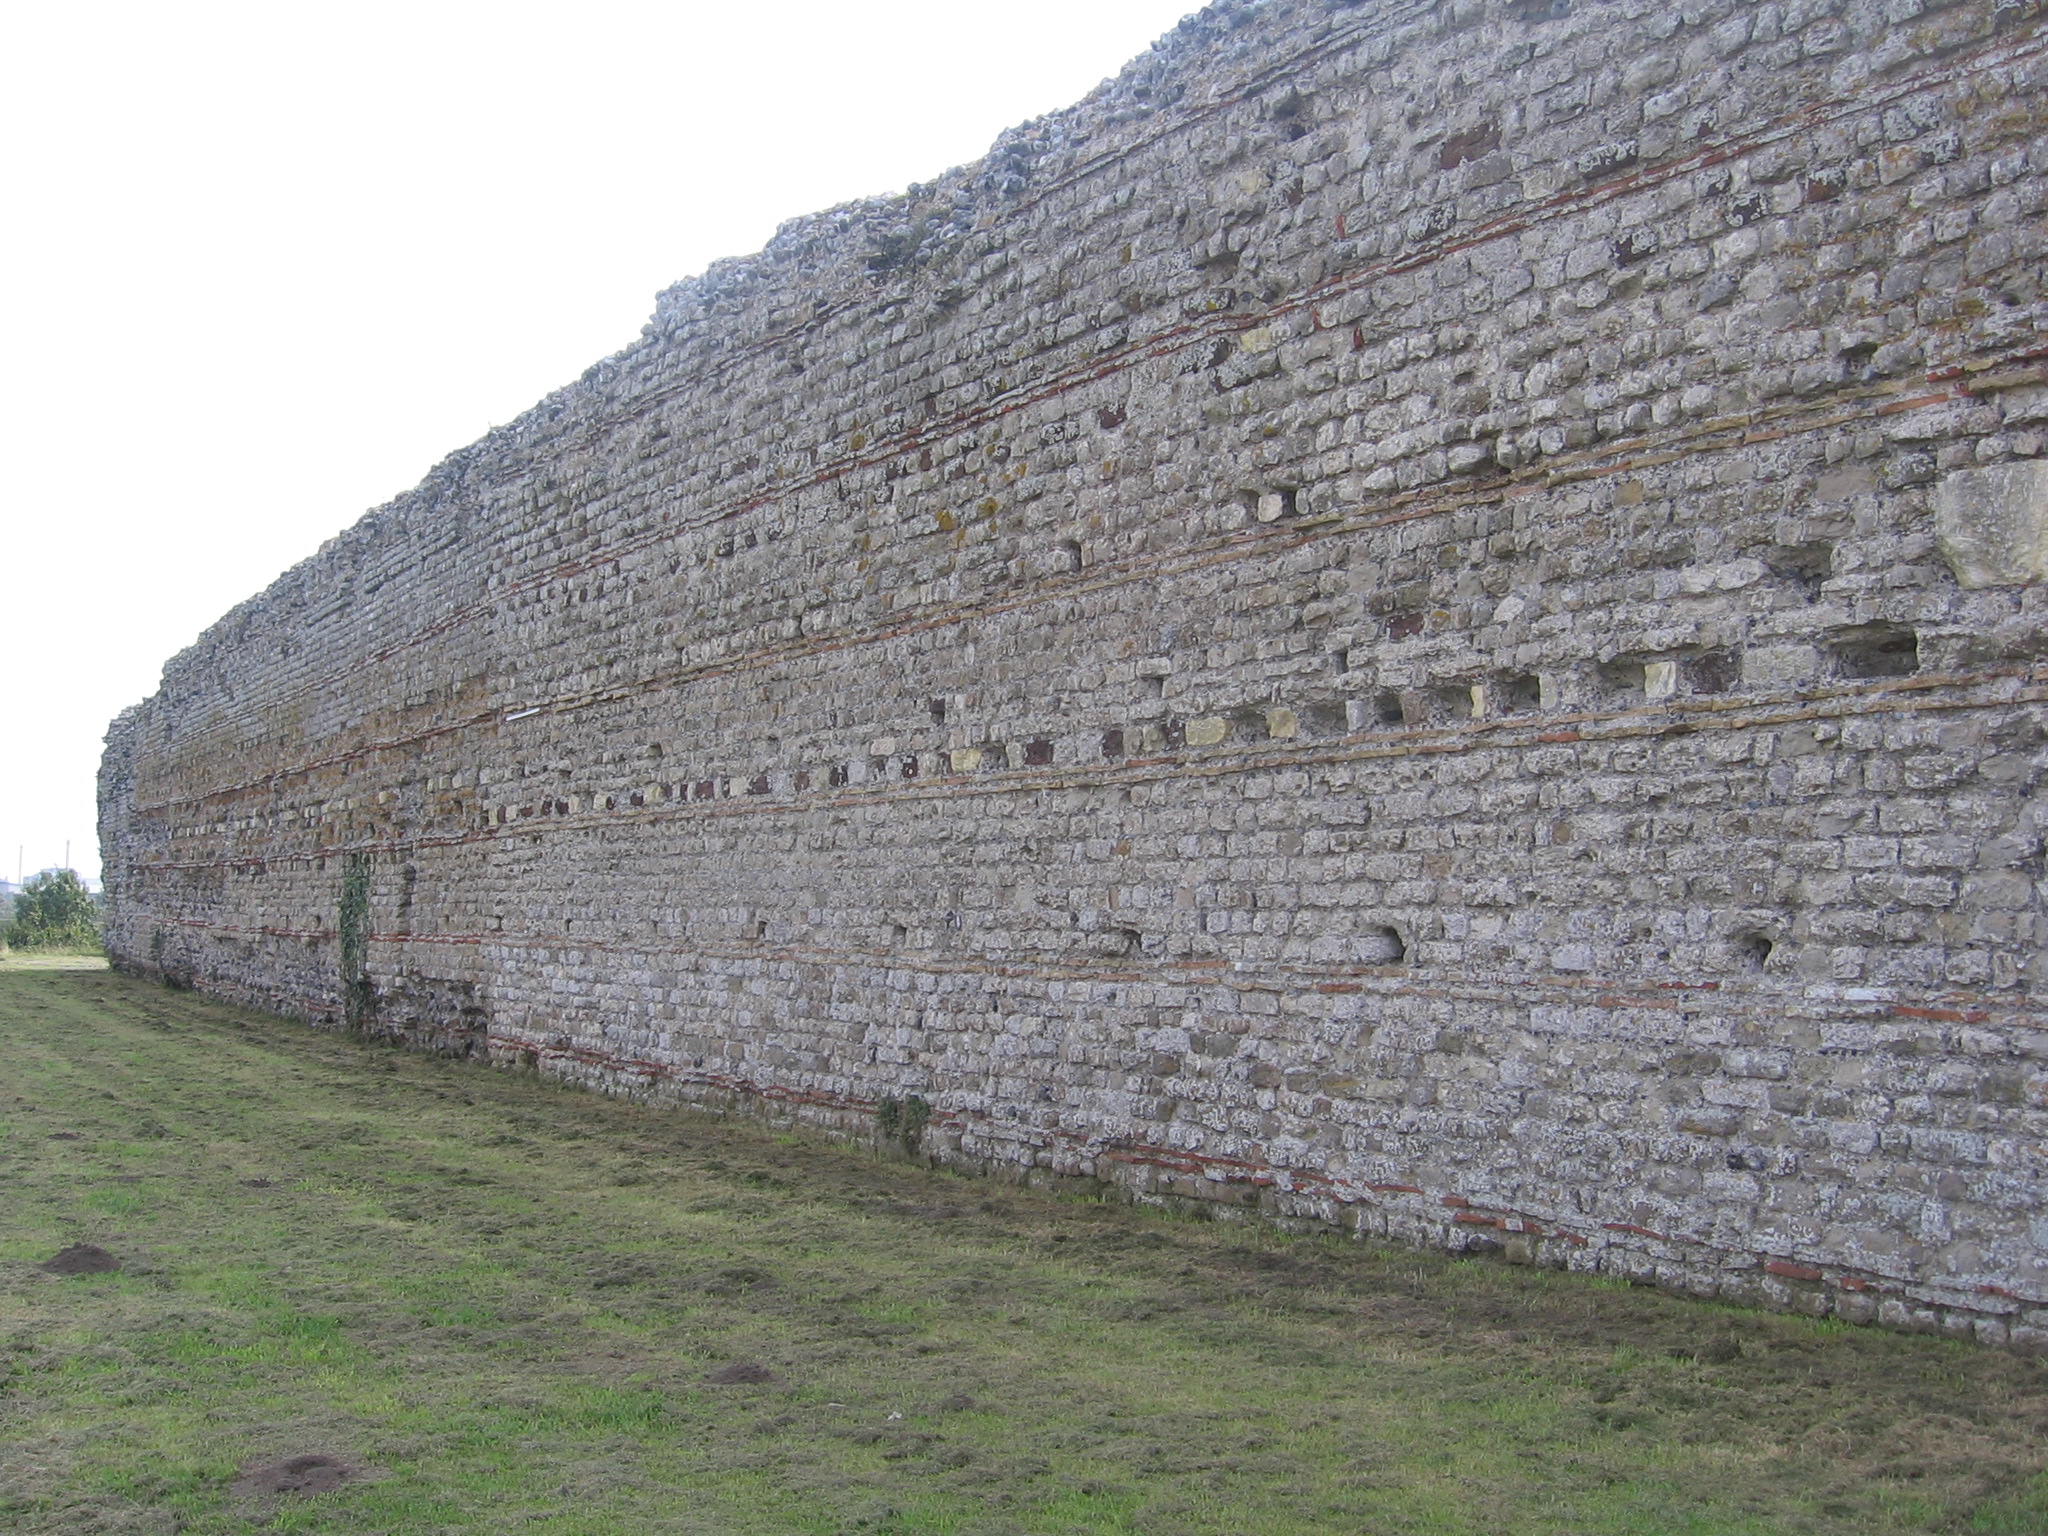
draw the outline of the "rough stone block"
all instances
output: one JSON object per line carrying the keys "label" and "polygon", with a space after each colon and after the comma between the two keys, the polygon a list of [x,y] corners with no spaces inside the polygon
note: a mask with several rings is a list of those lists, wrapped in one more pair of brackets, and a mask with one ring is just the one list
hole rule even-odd
{"label": "rough stone block", "polygon": [[1961,586],[1968,589],[2029,584],[2048,578],[2048,459],[2020,461],[1954,471],[1941,480],[1936,497],[1936,533],[1942,553]]}

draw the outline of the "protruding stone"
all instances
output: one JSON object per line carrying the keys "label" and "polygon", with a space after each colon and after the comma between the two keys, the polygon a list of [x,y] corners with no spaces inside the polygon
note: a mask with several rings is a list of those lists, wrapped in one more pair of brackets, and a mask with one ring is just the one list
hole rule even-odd
{"label": "protruding stone", "polygon": [[2028,460],[1953,472],[1944,479],[1937,492],[1936,531],[1941,551],[1964,589],[2029,584],[2048,578],[2048,460]]}

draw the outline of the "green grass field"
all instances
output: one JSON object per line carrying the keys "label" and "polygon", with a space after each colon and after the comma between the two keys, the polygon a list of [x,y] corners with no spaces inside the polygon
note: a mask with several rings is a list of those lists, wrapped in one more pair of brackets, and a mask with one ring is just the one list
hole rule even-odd
{"label": "green grass field", "polygon": [[[1164,1215],[937,1173],[848,1148],[560,1089],[531,1077],[421,1057],[167,992],[71,961],[0,965],[0,1529],[24,1533],[793,1533],[1487,1533],[2048,1532],[2048,1366],[1968,1346],[1720,1308],[1573,1277]],[[360,1473],[326,1494],[264,1493],[241,1474],[304,1453],[331,1456]],[[96,1243],[123,1261],[119,1273],[60,1277],[38,1265],[72,1243]],[[737,1364],[765,1367],[771,1381],[717,1385],[706,1379]]]}

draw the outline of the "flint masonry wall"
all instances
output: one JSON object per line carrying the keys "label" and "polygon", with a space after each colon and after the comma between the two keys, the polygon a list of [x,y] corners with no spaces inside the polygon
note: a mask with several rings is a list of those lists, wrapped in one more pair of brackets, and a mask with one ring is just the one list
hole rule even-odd
{"label": "flint masonry wall", "polygon": [[932,1105],[926,1149],[966,1165],[1107,1177],[1149,1197],[1192,1196],[1823,1312],[2048,1344],[2048,1030],[2040,1004],[2048,576],[2048,70],[2039,2],[1273,3],[1214,6],[1075,108],[1007,134],[984,162],[892,198],[793,222],[764,251],[666,291],[641,340],[362,521],[214,627],[110,733],[102,796],[112,949],[122,966],[326,1024],[347,1021],[587,1081],[867,1130],[885,1097]]}

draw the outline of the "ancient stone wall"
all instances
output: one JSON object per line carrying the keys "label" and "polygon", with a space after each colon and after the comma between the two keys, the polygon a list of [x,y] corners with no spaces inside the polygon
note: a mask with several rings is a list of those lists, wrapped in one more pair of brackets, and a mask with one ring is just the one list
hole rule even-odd
{"label": "ancient stone wall", "polygon": [[2041,985],[2048,658],[2048,62],[2039,0],[1269,2],[1213,6],[1076,108],[1007,134],[985,161],[907,194],[793,222],[763,252],[665,292],[642,339],[351,529],[213,628],[110,733],[102,811],[113,952],[124,966],[309,1019],[392,1031],[582,1080],[871,1129],[879,1107],[958,1163],[1069,1174],[1825,1312],[2048,1344],[2048,1048]]}

